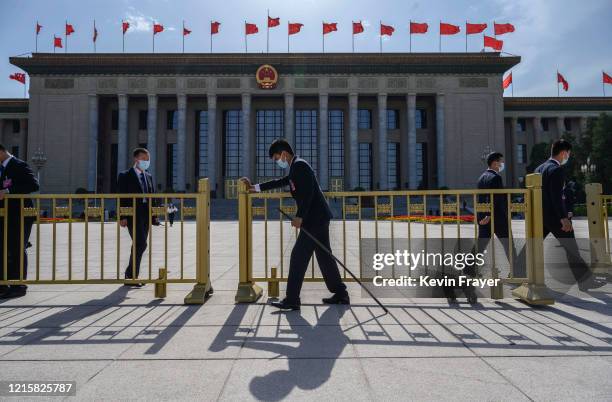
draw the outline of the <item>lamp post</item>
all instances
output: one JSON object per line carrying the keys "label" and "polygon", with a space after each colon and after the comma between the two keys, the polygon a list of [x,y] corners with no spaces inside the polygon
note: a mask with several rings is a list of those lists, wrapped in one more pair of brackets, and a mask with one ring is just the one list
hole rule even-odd
{"label": "lamp post", "polygon": [[582,164],[580,168],[581,171],[585,177],[585,181],[591,181],[592,177],[591,176],[595,173],[596,169],[596,165],[590,161],[590,157],[587,157],[586,163]]}
{"label": "lamp post", "polygon": [[32,157],[32,162],[36,168],[37,170],[37,178],[39,182],[39,187],[40,185],[40,172],[41,170],[44,166],[47,160],[47,158],[44,152],[39,148],[34,154]]}

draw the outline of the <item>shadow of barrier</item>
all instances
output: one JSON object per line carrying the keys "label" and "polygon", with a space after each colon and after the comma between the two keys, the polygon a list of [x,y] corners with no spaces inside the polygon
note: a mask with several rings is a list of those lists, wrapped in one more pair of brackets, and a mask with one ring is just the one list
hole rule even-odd
{"label": "shadow of barrier", "polygon": [[[69,194],[49,195],[45,194],[7,195],[0,211],[0,246],[2,250],[2,275],[0,285],[63,284],[131,284],[150,283],[155,285],[155,297],[165,298],[167,284],[194,283],[193,289],[184,299],[185,304],[202,304],[211,292],[209,272],[210,250],[210,195],[208,179],[201,179],[198,184],[198,192],[191,194]],[[145,266],[146,273],[142,275],[141,265]],[[28,260],[34,263],[32,268],[28,266]]]}
{"label": "shadow of barrier", "polygon": [[[390,239],[392,244],[399,237],[407,241],[435,236],[441,239],[470,237],[482,249],[488,245],[495,247],[495,240],[506,227],[507,237],[505,247],[509,262],[509,274],[503,278],[493,252],[490,275],[498,284],[491,288],[491,298],[503,299],[503,284],[514,284],[518,287],[512,291],[512,295],[531,304],[554,304],[544,281],[544,267],[541,175],[532,173],[526,179],[527,189],[393,191],[347,192],[329,192],[325,194],[334,215],[340,217],[331,221],[332,251],[347,267],[360,268],[353,271],[364,282],[372,279],[364,269],[362,241],[369,237],[377,243],[381,239]],[[248,193],[246,186],[241,181],[238,185],[239,221],[239,282],[235,302],[255,302],[263,293],[257,282],[267,282],[269,296],[278,297],[279,283],[287,281],[287,249],[293,242],[288,237],[298,234],[277,210],[281,209],[292,216],[298,211],[289,193]],[[514,232],[524,233],[525,247],[525,262],[519,270],[514,251]],[[310,271],[306,275],[305,282],[322,282],[322,278],[315,273],[314,257],[310,263]],[[482,226],[488,228],[488,234],[483,237]],[[478,225],[487,216],[490,223]],[[353,281],[344,272],[344,281]],[[392,278],[397,278],[397,272],[393,272]]]}

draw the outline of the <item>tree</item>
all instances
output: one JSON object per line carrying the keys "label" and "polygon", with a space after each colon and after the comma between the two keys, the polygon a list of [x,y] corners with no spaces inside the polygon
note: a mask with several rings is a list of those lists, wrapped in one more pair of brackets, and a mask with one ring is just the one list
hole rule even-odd
{"label": "tree", "polygon": [[591,163],[595,165],[596,169],[593,176],[596,181],[602,184],[604,193],[609,194],[612,192],[612,115],[603,113],[589,125],[588,130],[589,136],[592,143],[591,156]]}
{"label": "tree", "polygon": [[527,173],[533,173],[538,166],[545,161],[550,157],[550,143],[542,142],[533,146],[531,151],[529,161],[530,159],[530,164],[526,167]]}

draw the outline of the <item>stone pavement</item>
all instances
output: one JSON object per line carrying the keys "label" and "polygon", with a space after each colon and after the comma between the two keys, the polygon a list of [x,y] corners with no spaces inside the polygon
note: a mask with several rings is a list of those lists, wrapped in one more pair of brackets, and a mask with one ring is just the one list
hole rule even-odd
{"label": "stone pavement", "polygon": [[233,242],[237,237],[237,222],[212,222],[211,275],[216,294],[203,306],[184,306],[183,299],[191,285],[168,285],[168,297],[162,301],[153,298],[153,285],[131,290],[111,285],[65,285],[31,286],[27,297],[0,302],[0,380],[76,380],[78,400],[221,400],[225,401],[298,399],[337,400],[612,400],[612,331],[611,284],[588,294],[575,291],[558,295],[559,301],[554,306],[534,308],[510,298],[499,300],[481,299],[479,305],[460,304],[454,307],[439,299],[388,299],[390,314],[385,316],[371,299],[363,298],[356,284],[349,285],[353,304],[348,308],[322,306],[319,299],[327,294],[322,283],[307,283],[304,288],[302,312],[279,313],[266,305],[267,299],[248,305],[233,304],[238,275],[238,260]]}

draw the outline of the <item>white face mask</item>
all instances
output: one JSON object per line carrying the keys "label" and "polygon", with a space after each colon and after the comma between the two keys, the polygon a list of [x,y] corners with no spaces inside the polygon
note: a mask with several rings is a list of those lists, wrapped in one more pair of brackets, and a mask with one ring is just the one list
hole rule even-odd
{"label": "white face mask", "polygon": [[501,162],[503,163],[500,163],[499,168],[499,169],[500,174],[503,170],[504,172],[505,167],[505,163]]}
{"label": "white face mask", "polygon": [[150,166],[150,161],[144,160],[138,160],[138,168],[141,170],[146,171]]}
{"label": "white face mask", "polygon": [[288,162],[282,159],[282,155],[276,162],[279,167],[283,169],[287,169],[289,166]]}

